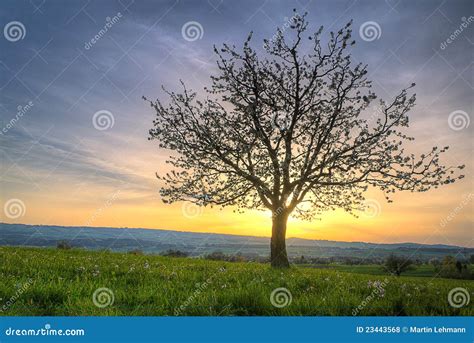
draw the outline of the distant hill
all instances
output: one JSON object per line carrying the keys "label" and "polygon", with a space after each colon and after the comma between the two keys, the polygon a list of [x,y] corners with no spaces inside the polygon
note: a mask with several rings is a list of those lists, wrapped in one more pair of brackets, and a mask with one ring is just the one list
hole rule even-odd
{"label": "distant hill", "polygon": [[[240,253],[245,256],[269,256],[269,238],[261,237],[206,233],[200,233],[153,229],[88,227],[72,227],[16,224],[0,223],[0,245],[19,246],[32,246],[47,247],[56,246],[59,241],[67,241],[74,246],[89,249],[109,249],[113,251],[128,251],[138,249],[146,253],[158,253],[171,249],[180,250],[188,253],[192,256],[198,256],[216,251],[221,251],[227,254],[233,254]],[[438,244],[430,245],[410,243],[383,244],[359,242],[346,242],[322,240],[310,240],[290,237],[287,241],[289,257],[303,256],[308,257],[346,257],[350,258],[383,257],[391,253],[403,254],[415,258],[426,259],[448,255],[462,254],[468,256],[474,253],[474,249],[456,246]]]}

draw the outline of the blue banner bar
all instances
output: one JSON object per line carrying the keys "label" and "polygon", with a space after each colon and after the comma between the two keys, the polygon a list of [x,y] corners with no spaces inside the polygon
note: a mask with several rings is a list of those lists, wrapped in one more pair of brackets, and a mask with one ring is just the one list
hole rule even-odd
{"label": "blue banner bar", "polygon": [[378,342],[447,342],[452,343],[473,342],[473,317],[468,317],[0,317],[0,342],[161,342],[196,342],[215,343],[234,342],[289,342],[294,343],[305,342]]}

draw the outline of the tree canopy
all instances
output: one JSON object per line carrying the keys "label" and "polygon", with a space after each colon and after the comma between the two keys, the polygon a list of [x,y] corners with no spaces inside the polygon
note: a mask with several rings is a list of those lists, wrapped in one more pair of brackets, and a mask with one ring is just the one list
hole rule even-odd
{"label": "tree canopy", "polygon": [[[351,22],[337,32],[330,32],[328,40],[322,38],[323,26],[313,34],[307,35],[308,23],[305,15],[294,14],[289,30],[278,29],[272,40],[265,40],[263,54],[252,47],[252,32],[240,48],[227,44],[215,49],[218,74],[211,76],[211,86],[205,89],[206,97],[187,89],[182,81],[183,92],[177,93],[165,90],[170,99],[165,103],[159,100],[149,101],[157,114],[149,138],[158,140],[161,148],[169,149],[172,153],[167,163],[171,164],[173,171],[157,177],[162,181],[161,196],[166,203],[185,200],[202,205],[233,206],[238,209],[270,209],[274,217],[281,217],[285,227],[275,231],[286,231],[286,221],[289,214],[305,219],[311,219],[327,210],[341,208],[351,213],[364,208],[364,192],[371,186],[382,190],[389,202],[396,191],[423,192],[463,177],[454,172],[464,166],[446,167],[440,163],[440,157],[449,147],[435,148],[418,156],[405,151],[405,143],[414,139],[405,132],[409,124],[409,112],[415,104],[414,84],[409,85],[388,101],[378,100],[367,77],[367,65],[352,62],[349,50],[353,44]],[[362,115],[376,100],[381,114],[374,120],[365,119]]]}
{"label": "tree canopy", "polygon": [[[403,143],[414,139],[401,130],[409,125],[408,111],[415,105],[415,94],[409,95],[409,90],[414,84],[404,89],[390,101],[379,100],[381,115],[373,125],[359,115],[378,97],[371,91],[371,82],[367,80],[367,65],[353,64],[347,48],[355,42],[351,40],[351,22],[338,32],[331,32],[329,42],[324,46],[321,41],[322,27],[308,38],[313,42],[311,51],[304,54],[299,52],[308,23],[303,15],[295,15],[291,28],[295,36],[290,42],[279,28],[273,41],[265,41],[267,56],[261,58],[250,45],[252,34],[248,36],[240,53],[234,45],[224,44],[221,49],[215,48],[219,74],[211,77],[212,85],[205,100],[198,98],[197,94],[186,89],[180,94],[166,91],[172,101],[166,106],[157,100],[151,103],[157,115],[149,136],[160,141],[160,146],[178,153],[167,162],[176,168],[174,172],[159,177],[166,185],[160,192],[167,203],[182,200],[195,202],[202,205],[212,204],[245,208],[294,209],[297,215],[308,219],[327,209],[342,208],[349,212],[361,208],[368,185],[380,188],[390,201],[390,194],[400,190],[421,191],[456,181],[452,169],[440,164],[439,156],[449,148],[436,148],[419,156],[406,153]],[[309,206],[297,206],[304,202]]]}

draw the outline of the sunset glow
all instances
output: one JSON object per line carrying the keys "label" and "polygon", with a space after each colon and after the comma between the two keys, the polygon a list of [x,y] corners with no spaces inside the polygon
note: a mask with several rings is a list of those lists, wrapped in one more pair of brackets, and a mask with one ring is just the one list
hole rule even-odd
{"label": "sunset glow", "polygon": [[[88,48],[83,47],[98,32],[106,17],[116,15],[100,2],[95,2],[93,14],[97,25],[84,15],[71,19],[71,32],[59,32],[46,20],[33,17],[24,23],[27,28],[36,25],[20,43],[13,45],[3,39],[0,43],[0,59],[8,68],[1,77],[1,120],[4,128],[1,135],[1,207],[11,199],[19,199],[24,205],[24,214],[16,218],[2,213],[1,222],[50,225],[145,228],[260,236],[271,236],[271,212],[250,210],[242,214],[233,212],[233,208],[199,208],[184,203],[164,204],[159,197],[160,184],[154,174],[169,171],[165,161],[170,152],[147,140],[154,112],[140,96],[164,99],[161,84],[172,90],[178,89],[180,78],[199,93],[209,82],[209,76],[215,72],[215,61],[211,45],[226,42],[242,42],[251,30],[255,32],[253,42],[256,47],[283,22],[284,14],[292,9],[279,3],[265,9],[269,16],[252,16],[251,1],[245,7],[228,1],[221,9],[223,14],[217,15],[187,2],[179,13],[171,2],[161,9],[172,11],[163,20],[157,21],[158,14],[145,1],[138,4],[131,16],[125,11],[106,35]],[[447,20],[440,14],[433,15],[420,27],[419,18],[426,12],[421,4],[399,15],[406,23],[395,22],[386,13],[383,2],[378,6],[370,5],[383,29],[382,38],[372,42],[361,40],[356,31],[367,19],[367,8],[360,6],[347,11],[338,9],[341,2],[332,6],[312,4],[308,9],[310,22],[325,26],[326,31],[338,28],[353,17],[357,44],[353,50],[353,60],[368,62],[370,78],[374,80],[374,89],[382,98],[390,99],[403,87],[416,83],[417,105],[410,115],[411,120],[408,134],[417,138],[407,150],[416,153],[428,151],[434,146],[451,146],[444,163],[455,166],[465,164],[464,180],[423,194],[397,193],[389,205],[379,191],[371,190],[366,194],[370,211],[356,218],[340,210],[323,214],[320,220],[308,222],[290,218],[287,237],[346,241],[439,243],[473,247],[474,200],[472,196],[473,148],[473,124],[454,130],[449,122],[450,114],[456,111],[472,114],[472,79],[468,71],[471,55],[458,53],[467,42],[461,37],[445,50],[438,47],[458,24],[439,26]],[[202,39],[190,42],[181,37],[181,26],[194,17],[207,24]],[[113,114],[113,125],[103,131],[93,126],[93,115],[99,111],[108,111]],[[56,12],[69,9],[52,4],[46,16],[57,18]],[[432,32],[428,42],[421,33],[415,35],[408,29],[414,25],[421,31]],[[11,124],[20,106],[24,107],[31,101],[33,105]],[[459,10],[454,4],[448,10],[455,18]],[[76,12],[80,2],[71,4],[71,15]],[[32,55],[39,50],[47,63]],[[142,23],[155,23],[150,29]],[[22,10],[18,7],[8,9],[13,12]]]}

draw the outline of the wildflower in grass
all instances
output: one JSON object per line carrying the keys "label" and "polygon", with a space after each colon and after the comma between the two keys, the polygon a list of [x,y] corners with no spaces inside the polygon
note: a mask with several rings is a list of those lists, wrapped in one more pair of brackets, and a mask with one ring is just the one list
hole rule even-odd
{"label": "wildflower in grass", "polygon": [[375,281],[372,283],[372,287],[375,288],[380,288],[381,286],[381,282],[379,281]]}
{"label": "wildflower in grass", "polygon": [[145,261],[144,268],[147,269],[150,267],[150,266],[148,262],[149,261]]}

